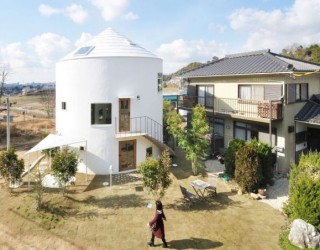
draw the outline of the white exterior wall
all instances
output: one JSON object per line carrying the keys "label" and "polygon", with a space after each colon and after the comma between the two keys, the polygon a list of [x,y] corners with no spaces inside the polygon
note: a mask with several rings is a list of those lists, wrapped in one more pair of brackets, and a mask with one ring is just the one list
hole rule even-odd
{"label": "white exterior wall", "polygon": [[[57,132],[68,136],[87,140],[87,149],[86,160],[83,154],[80,157],[87,163],[88,173],[103,174],[109,174],[109,165],[112,165],[114,174],[118,172],[118,141],[115,137],[115,118],[120,116],[118,106],[119,98],[131,98],[131,117],[148,116],[162,125],[162,93],[158,91],[157,87],[158,73],[162,73],[162,60],[158,58],[146,57],[99,57],[97,58],[80,58],[72,60],[66,60],[58,63],[56,69],[56,126]],[[112,124],[108,125],[91,125],[91,103],[112,103]],[[150,146],[142,136],[137,139],[137,164],[145,159],[145,149]],[[61,109],[61,102],[66,102],[66,110]],[[157,152],[154,145],[153,151],[155,155]],[[136,100],[139,94],[141,100]],[[129,141],[134,138],[128,138]],[[82,167],[79,171],[83,171]]]}

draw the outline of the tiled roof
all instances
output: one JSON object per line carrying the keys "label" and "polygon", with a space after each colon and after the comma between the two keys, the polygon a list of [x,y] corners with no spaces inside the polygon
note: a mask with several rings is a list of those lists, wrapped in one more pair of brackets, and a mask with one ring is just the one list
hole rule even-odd
{"label": "tiled roof", "polygon": [[195,69],[191,70],[182,74],[183,77],[192,77],[215,76],[237,75],[250,74],[280,73],[287,73],[311,71],[315,71],[320,70],[320,64],[311,63],[292,58],[290,58],[277,54],[270,52],[270,50],[264,50],[260,51],[228,55],[221,59],[207,64]]}
{"label": "tiled roof", "polygon": [[295,117],[296,122],[297,121],[301,121],[320,125],[320,94],[316,95],[313,95],[308,101],[302,108]]}
{"label": "tiled roof", "polygon": [[108,28],[84,44],[80,47],[73,51],[62,59],[63,60],[75,59],[80,58],[105,57],[147,57],[158,58],[154,54],[143,48],[126,37],[118,33],[110,28]]}

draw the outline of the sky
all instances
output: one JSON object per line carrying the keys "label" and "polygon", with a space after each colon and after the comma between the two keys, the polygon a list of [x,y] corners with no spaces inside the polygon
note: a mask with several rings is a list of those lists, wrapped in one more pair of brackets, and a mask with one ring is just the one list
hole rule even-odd
{"label": "sky", "polygon": [[151,52],[163,59],[163,74],[172,73],[192,62],[208,62],[215,56],[221,58],[229,54],[268,49],[279,54],[283,48],[289,48],[296,44],[306,46],[316,43],[320,43],[320,0],[165,0],[18,0],[1,0],[0,30],[2,30],[0,37],[0,69],[9,72],[6,83],[55,82],[55,64],[64,56],[109,27]]}

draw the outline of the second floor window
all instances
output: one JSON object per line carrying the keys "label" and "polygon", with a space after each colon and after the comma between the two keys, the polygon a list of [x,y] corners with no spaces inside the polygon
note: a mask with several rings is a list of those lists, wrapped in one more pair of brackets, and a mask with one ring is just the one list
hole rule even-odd
{"label": "second floor window", "polygon": [[239,85],[238,94],[238,98],[244,100],[278,100],[281,98],[282,94],[282,85]]}
{"label": "second floor window", "polygon": [[294,84],[287,84],[287,104],[290,104],[303,101],[307,101],[309,99],[308,96],[308,83],[296,83]]}
{"label": "second floor window", "polygon": [[96,104],[91,104],[91,124],[111,124],[111,122],[112,108],[111,103],[94,103]]}
{"label": "second floor window", "polygon": [[198,86],[198,104],[204,105],[206,107],[213,107],[213,86]]}

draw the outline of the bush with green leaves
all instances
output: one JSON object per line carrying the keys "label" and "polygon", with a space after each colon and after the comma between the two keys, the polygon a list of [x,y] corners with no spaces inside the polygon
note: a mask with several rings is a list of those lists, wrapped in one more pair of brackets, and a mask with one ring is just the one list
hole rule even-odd
{"label": "bush with green leaves", "polygon": [[271,147],[267,144],[259,141],[254,138],[250,141],[246,142],[253,147],[254,147],[257,152],[258,153],[262,171],[262,179],[260,185],[265,187],[268,185],[266,184],[271,184],[272,176],[273,178],[272,159],[272,151]]}
{"label": "bush with green leaves", "polygon": [[159,200],[165,195],[165,191],[170,185],[172,181],[170,178],[170,173],[171,161],[170,156],[168,150],[164,150],[161,155],[160,159],[158,160],[152,157],[148,157],[145,161],[141,162],[139,166],[139,173],[142,174],[142,178],[143,186],[147,188],[147,189],[153,196],[154,200]]}
{"label": "bush with green leaves", "polygon": [[24,170],[24,160],[22,159],[18,159],[18,157],[16,153],[14,148],[11,147],[8,151],[5,151],[0,154],[0,173],[1,175],[4,179],[6,183],[14,183],[20,181],[21,181],[21,176]]}
{"label": "bush with green leaves", "polygon": [[66,185],[69,180],[76,174],[77,170],[77,166],[79,162],[78,156],[77,152],[73,151],[70,151],[68,147],[64,147],[63,149],[57,152],[53,158],[52,163],[52,167],[53,175],[57,177],[59,181],[60,188],[62,189],[64,195]]}
{"label": "bush with green leaves", "polygon": [[225,172],[228,176],[233,177],[234,177],[235,173],[235,160],[237,151],[245,145],[245,141],[241,139],[235,139],[230,142],[225,154],[224,161],[225,159]]}
{"label": "bush with green leaves", "polygon": [[262,172],[260,160],[259,155],[255,147],[249,144],[246,144],[238,150],[236,154],[235,163],[235,178],[237,182],[243,191],[248,192],[252,192],[258,189],[262,179]]}
{"label": "bush with green leaves", "polygon": [[299,164],[293,164],[290,174],[289,187],[289,198],[288,202],[284,208],[284,212],[288,214],[288,215],[292,220],[298,218],[302,219],[307,222],[315,226],[319,231],[320,229],[320,161],[320,153],[316,152],[310,152],[306,155],[302,154],[299,160]]}

